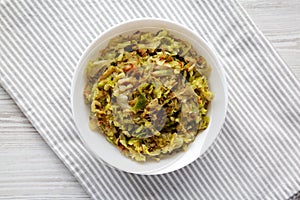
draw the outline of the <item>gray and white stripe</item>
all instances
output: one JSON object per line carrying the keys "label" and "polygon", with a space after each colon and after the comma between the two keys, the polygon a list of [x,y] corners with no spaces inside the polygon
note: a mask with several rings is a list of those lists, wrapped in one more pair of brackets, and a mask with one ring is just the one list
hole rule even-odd
{"label": "gray and white stripe", "polygon": [[[2,1],[0,10],[1,32],[1,46],[0,83],[14,99],[19,106],[48,144],[75,176],[93,199],[219,199],[286,199],[299,190],[300,180],[300,86],[299,82],[274,50],[270,44],[235,0],[194,0],[190,1],[170,0],[161,1],[157,0],[128,0],[118,1],[92,0],[86,1],[18,0]],[[98,35],[111,26],[123,21],[139,17],[160,17],[183,23],[199,33],[214,46],[221,58],[226,71],[229,85],[229,109],[225,124],[216,142],[201,158],[183,169],[164,175],[150,176],[143,176],[125,173],[111,168],[89,154],[78,138],[76,129],[72,120],[69,95],[72,76],[77,61],[88,44]]]}

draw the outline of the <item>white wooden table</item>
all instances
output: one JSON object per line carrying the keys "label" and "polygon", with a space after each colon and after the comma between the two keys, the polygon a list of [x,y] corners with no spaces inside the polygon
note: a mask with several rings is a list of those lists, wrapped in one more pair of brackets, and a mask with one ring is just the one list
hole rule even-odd
{"label": "white wooden table", "polygon": [[[0,85],[0,199],[64,199],[81,200],[89,198],[75,179],[47,145],[19,109]],[[296,75],[300,80],[300,0],[294,0],[284,1],[280,0],[239,0],[254,21],[267,37]]]}

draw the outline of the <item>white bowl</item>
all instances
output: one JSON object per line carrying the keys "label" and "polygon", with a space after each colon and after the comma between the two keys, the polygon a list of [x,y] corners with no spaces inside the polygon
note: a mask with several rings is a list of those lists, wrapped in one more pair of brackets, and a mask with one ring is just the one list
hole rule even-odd
{"label": "white bowl", "polygon": [[[96,38],[89,46],[83,54],[78,64],[73,78],[71,96],[71,101],[74,120],[79,131],[79,135],[84,144],[95,156],[111,166],[124,171],[132,173],[149,175],[154,174],[160,174],[170,172],[186,166],[201,156],[211,145],[217,137],[224,122],[227,108],[227,89],[224,71],[213,48],[202,38],[194,32],[186,27],[176,23],[160,19],[138,19],[120,24],[111,28]],[[163,159],[158,162],[153,161],[151,162],[140,163],[132,160],[122,155],[118,149],[107,141],[103,134],[89,130],[89,117],[90,109],[84,102],[83,92],[86,82],[84,71],[88,61],[96,59],[99,54],[99,50],[105,48],[111,38],[121,34],[126,35],[132,34],[138,30],[143,31],[156,32],[161,29],[166,29],[176,37],[184,40],[190,42],[195,50],[201,55],[205,57],[212,70],[209,79],[210,90],[214,93],[214,98],[211,103],[208,113],[211,119],[210,123],[207,129],[203,131],[198,135],[193,143],[191,143],[186,151],[178,153]]]}

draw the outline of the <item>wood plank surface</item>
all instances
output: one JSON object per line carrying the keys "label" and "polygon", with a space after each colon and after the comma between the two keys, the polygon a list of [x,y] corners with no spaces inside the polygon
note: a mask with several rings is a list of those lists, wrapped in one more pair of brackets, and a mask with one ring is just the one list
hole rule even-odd
{"label": "wood plank surface", "polygon": [[[0,85],[0,199],[45,199],[53,200],[60,199],[85,200],[89,198],[76,180],[51,150],[32,126],[2,87]],[[280,0],[239,0],[242,5],[252,18],[257,25],[267,37],[298,78],[300,79],[300,0],[294,0],[284,1]]]}

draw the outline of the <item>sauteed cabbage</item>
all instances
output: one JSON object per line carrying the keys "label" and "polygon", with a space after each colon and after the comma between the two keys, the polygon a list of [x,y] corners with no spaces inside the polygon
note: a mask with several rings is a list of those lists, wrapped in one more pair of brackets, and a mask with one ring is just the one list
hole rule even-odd
{"label": "sauteed cabbage", "polygon": [[199,133],[208,127],[209,121],[207,114],[208,107],[213,98],[213,93],[209,90],[208,77],[211,69],[203,56],[198,55],[189,43],[176,38],[165,30],[161,30],[156,33],[144,32],[137,32],[129,36],[120,35],[110,40],[106,48],[100,51],[98,59],[89,62],[85,70],[87,82],[84,92],[85,101],[90,107],[90,126],[92,130],[96,130],[105,135],[108,141],[120,149],[123,154],[137,161],[159,160],[163,157],[186,149]]}

